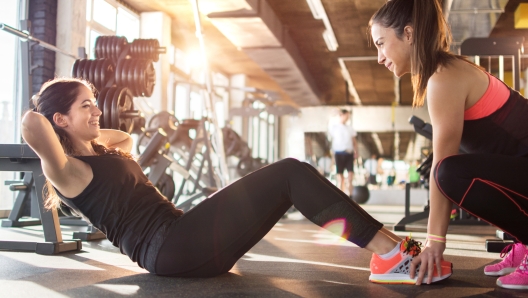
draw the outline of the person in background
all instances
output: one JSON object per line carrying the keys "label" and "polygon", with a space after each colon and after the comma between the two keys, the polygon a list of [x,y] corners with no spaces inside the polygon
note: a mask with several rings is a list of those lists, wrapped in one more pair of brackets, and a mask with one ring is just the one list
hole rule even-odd
{"label": "person in background", "polygon": [[376,154],[372,154],[371,157],[364,162],[364,167],[366,171],[366,178],[367,184],[378,186],[377,176],[379,169],[380,165],[378,164],[378,160]]}
{"label": "person in background", "polygon": [[350,111],[346,109],[341,109],[339,113],[340,121],[329,128],[329,135],[332,146],[331,146],[334,156],[336,167],[336,175],[337,185],[343,192],[347,193],[346,183],[344,177],[344,170],[347,169],[348,191],[349,195],[352,196],[353,192],[353,180],[354,174],[353,170],[354,162],[357,157],[358,147],[356,138],[357,134],[355,130],[351,126],[347,124],[350,118]]}
{"label": "person in background", "polygon": [[417,172],[418,165],[418,161],[416,160],[415,160],[410,164],[408,174],[408,181],[411,185],[411,187],[415,188],[419,187],[420,183],[420,174],[421,173]]}

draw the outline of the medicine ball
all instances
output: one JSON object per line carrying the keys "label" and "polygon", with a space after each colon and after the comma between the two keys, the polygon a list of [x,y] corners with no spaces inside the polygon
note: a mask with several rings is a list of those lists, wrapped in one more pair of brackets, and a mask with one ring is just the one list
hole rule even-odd
{"label": "medicine ball", "polygon": [[369,198],[370,192],[369,194],[369,189],[365,186],[355,186],[353,190],[352,198],[355,202],[359,204],[363,204],[367,202]]}

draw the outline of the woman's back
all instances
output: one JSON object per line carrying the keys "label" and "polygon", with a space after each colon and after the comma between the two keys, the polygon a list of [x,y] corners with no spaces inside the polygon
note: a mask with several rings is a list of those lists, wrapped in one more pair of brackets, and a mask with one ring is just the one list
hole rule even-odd
{"label": "woman's back", "polygon": [[179,210],[175,209],[174,205],[161,195],[144,174],[139,166],[135,161],[119,155],[108,154],[99,156],[83,156],[75,157],[90,165],[93,172],[93,178],[89,185],[76,198],[68,199],[58,193],[66,204],[80,212],[89,219],[93,225],[104,233],[110,241],[133,260],[143,266],[145,255],[152,237],[162,225],[171,223],[183,213]]}

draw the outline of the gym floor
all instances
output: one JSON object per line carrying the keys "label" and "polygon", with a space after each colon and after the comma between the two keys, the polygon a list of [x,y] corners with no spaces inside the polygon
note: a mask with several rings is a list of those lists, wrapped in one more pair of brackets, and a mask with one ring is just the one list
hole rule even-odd
{"label": "gym floor", "polygon": [[[494,238],[495,228],[488,226],[451,226],[447,237],[448,243],[445,258],[454,263],[454,273],[451,278],[433,285],[414,286],[406,285],[379,285],[368,282],[370,253],[352,244],[342,241],[303,218],[300,214],[292,213],[277,224],[268,235],[244,256],[229,273],[214,278],[202,279],[197,278],[187,279],[155,276],[140,268],[106,240],[84,242],[82,251],[74,253],[65,253],[53,256],[44,256],[33,253],[0,251],[0,297],[107,297],[130,296],[157,297],[230,297],[234,296],[291,297],[528,297],[528,291],[509,290],[500,288],[495,285],[496,278],[484,276],[483,266],[499,261],[499,254],[486,252],[484,244],[486,239]],[[403,206],[364,205],[365,209],[389,228],[403,217]],[[0,240],[43,240],[41,225],[22,228],[0,228]],[[426,229],[426,221],[420,221],[408,226],[408,232],[395,232],[404,238],[411,230],[413,238],[424,241]],[[73,232],[82,228],[62,226],[63,239],[71,239]],[[414,206],[410,211],[417,212],[421,211],[419,206]]]}

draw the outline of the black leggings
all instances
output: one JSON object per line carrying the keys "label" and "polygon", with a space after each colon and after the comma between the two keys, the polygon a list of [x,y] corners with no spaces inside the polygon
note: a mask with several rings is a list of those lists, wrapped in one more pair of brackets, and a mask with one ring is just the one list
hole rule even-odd
{"label": "black leggings", "polygon": [[322,226],[333,220],[344,219],[345,227],[343,237],[361,247],[366,246],[383,226],[308,164],[288,158],[265,167],[242,178],[214,194],[182,216],[170,226],[165,240],[158,252],[154,274],[187,277],[212,277],[229,271],[237,261],[250,249],[261,240],[293,204],[302,214],[316,224]]}
{"label": "black leggings", "polygon": [[498,227],[524,244],[528,244],[528,158],[489,154],[463,154],[448,157],[440,161],[435,168],[434,175],[437,185],[442,193],[450,200],[468,212]]}

